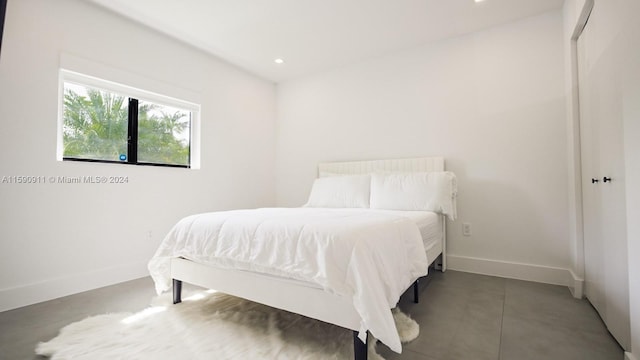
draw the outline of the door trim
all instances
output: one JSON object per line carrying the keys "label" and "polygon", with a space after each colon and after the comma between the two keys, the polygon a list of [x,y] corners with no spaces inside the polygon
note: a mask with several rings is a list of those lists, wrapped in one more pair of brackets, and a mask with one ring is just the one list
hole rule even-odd
{"label": "door trim", "polygon": [[569,166],[569,186],[570,216],[570,233],[575,245],[574,271],[576,278],[576,286],[572,289],[572,293],[575,298],[580,298],[584,297],[583,287],[585,267],[584,240],[582,202],[582,162],[581,155],[579,93],[577,41],[586,25],[594,5],[594,0],[585,0],[569,40],[569,87],[567,95],[568,158]]}

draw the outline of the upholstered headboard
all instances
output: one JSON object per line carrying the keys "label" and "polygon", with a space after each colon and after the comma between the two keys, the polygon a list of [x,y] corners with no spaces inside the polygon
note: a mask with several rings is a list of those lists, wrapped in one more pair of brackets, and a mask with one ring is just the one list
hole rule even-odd
{"label": "upholstered headboard", "polygon": [[[322,177],[336,175],[346,175],[369,174],[377,172],[440,172],[445,171],[445,162],[443,157],[422,157],[418,158],[412,158],[362,161],[336,162],[326,162],[318,164],[318,177]],[[435,266],[445,272],[446,266],[446,216],[441,216],[442,235],[440,262]],[[455,205],[455,199],[456,195],[454,186],[453,200]],[[434,258],[440,254],[429,255]]]}
{"label": "upholstered headboard", "polygon": [[356,161],[342,162],[326,162],[318,164],[318,177],[329,176],[333,174],[349,175],[350,174],[365,174],[377,172],[413,172],[436,171],[445,171],[444,157],[421,157],[419,158],[391,159],[383,160]]}

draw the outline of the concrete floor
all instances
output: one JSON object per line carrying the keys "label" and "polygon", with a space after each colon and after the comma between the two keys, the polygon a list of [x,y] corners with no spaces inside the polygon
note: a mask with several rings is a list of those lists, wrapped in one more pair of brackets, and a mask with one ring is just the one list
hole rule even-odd
{"label": "concrete floor", "polygon": [[[595,311],[586,300],[575,300],[565,287],[450,271],[443,273],[432,271],[428,278],[421,282],[420,292],[421,303],[413,304],[411,290],[401,299],[400,307],[420,324],[420,337],[405,346],[402,355],[395,354],[383,345],[378,345],[378,351],[387,359],[458,360],[526,360],[530,359],[561,360],[593,360],[623,359],[623,351],[609,333]],[[61,327],[88,316],[111,312],[136,311],[145,308],[155,294],[149,277],[0,313],[0,360],[44,359],[33,354],[36,343],[54,338]]]}
{"label": "concrete floor", "polygon": [[451,271],[441,273],[433,271],[429,282],[421,291],[421,303],[413,304],[410,296],[403,296],[399,306],[420,324],[420,334],[418,338],[405,346],[402,355],[398,355],[381,346],[378,351],[387,359],[458,360],[543,360],[622,360],[624,356],[623,350],[609,333],[595,310],[587,300],[574,299],[567,287],[558,286]]}

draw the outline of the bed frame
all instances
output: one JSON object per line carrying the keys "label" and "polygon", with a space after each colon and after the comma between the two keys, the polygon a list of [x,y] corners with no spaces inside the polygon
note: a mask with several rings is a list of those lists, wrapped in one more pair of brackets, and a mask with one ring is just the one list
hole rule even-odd
{"label": "bed frame", "polygon": [[[350,298],[341,296],[324,291],[321,287],[311,283],[252,272],[217,268],[201,264],[181,258],[174,258],[171,262],[171,276],[173,280],[173,304],[181,303],[182,281],[215,290],[252,301],[302,315],[353,330],[354,348],[354,356],[356,360],[367,360],[367,342],[362,342],[359,338],[360,318]],[[365,161],[320,163],[318,167],[319,176],[326,176],[332,174],[364,174],[383,171],[394,172],[444,171],[444,159],[439,157]],[[444,272],[446,268],[446,239],[445,216],[441,215],[442,223],[442,241],[427,252],[427,258],[431,260],[435,268]],[[418,279],[414,284],[414,301],[418,303]]]}

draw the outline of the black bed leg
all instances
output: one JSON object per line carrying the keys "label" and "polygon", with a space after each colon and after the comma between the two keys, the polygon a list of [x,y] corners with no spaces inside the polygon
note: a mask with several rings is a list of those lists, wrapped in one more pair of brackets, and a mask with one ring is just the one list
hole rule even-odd
{"label": "black bed leg", "polygon": [[367,341],[363,343],[359,338],[358,335],[358,331],[353,331],[354,347],[354,359],[357,360],[367,360],[368,354],[367,344],[368,340],[368,331],[367,333],[367,337],[366,339]]}
{"label": "black bed leg", "polygon": [[179,280],[173,279],[173,304],[176,304],[181,302],[182,283],[183,282]]}
{"label": "black bed leg", "polygon": [[414,293],[414,303],[419,303],[419,281],[417,278],[413,285]]}

